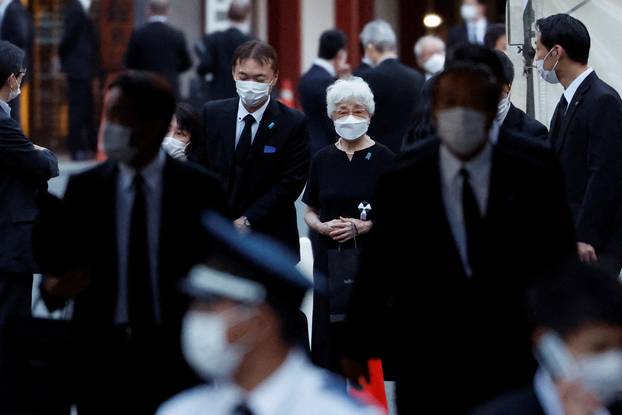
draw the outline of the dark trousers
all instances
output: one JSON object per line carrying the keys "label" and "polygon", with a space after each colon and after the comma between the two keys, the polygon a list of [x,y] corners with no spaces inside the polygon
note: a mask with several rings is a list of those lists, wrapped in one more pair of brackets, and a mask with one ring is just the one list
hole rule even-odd
{"label": "dark trousers", "polygon": [[72,159],[77,160],[92,158],[95,154],[97,145],[94,118],[94,102],[91,79],[82,79],[69,77],[67,81],[69,108],[69,129],[68,146]]}

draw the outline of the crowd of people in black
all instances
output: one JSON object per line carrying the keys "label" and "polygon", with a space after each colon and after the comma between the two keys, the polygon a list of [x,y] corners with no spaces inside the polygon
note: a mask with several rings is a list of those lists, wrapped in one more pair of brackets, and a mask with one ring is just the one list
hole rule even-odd
{"label": "crowd of people in black", "polygon": [[[275,99],[280,62],[273,46],[246,35],[247,2],[234,1],[229,12],[232,28],[206,37],[198,49],[200,75],[211,74],[210,98],[200,109],[179,101],[178,75],[191,65],[182,34],[166,24],[167,1],[151,0],[149,22],[134,32],[126,56],[127,70],[108,86],[99,133],[108,160],[71,178],[62,200],[47,192],[47,181],[58,174],[58,161],[51,151],[33,144],[10,116],[27,68],[24,50],[7,41],[0,41],[0,397],[0,414],[69,414],[74,405],[79,414],[383,414],[378,403],[363,403],[346,392],[370,381],[370,360],[381,359],[384,380],[396,382],[397,413],[593,415],[622,413],[622,163],[622,102],[617,92],[599,78],[588,64],[591,42],[587,27],[575,18],[562,13],[537,20],[536,68],[544,81],[564,87],[549,130],[510,102],[515,74],[501,27],[486,22],[483,1],[464,0],[461,11],[465,23],[451,31],[447,45],[439,37],[425,36],[413,48],[422,73],[398,61],[396,35],[387,21],[375,20],[365,26],[359,38],[366,58],[353,72],[347,62],[347,37],[336,29],[321,35],[318,57],[298,85],[302,113]],[[74,2],[71,23],[83,25],[81,36],[72,35],[60,51],[73,91],[75,153],[95,149],[88,141],[90,73],[72,72],[72,64],[95,49],[82,3]],[[299,270],[300,240],[295,203],[301,195],[313,251],[313,282]],[[49,311],[72,308],[69,321],[45,321],[31,317],[33,273],[41,273],[40,300]],[[313,292],[311,335],[301,305],[308,290]]]}

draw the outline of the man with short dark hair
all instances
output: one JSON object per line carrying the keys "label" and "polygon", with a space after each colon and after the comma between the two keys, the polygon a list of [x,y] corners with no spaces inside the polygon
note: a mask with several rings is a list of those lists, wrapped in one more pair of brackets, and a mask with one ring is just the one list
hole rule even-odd
{"label": "man with short dark hair", "polygon": [[302,76],[298,87],[300,96],[300,100],[303,110],[309,121],[310,136],[309,149],[312,158],[320,149],[335,142],[336,140],[333,124],[326,112],[326,91],[329,86],[334,83],[339,76],[349,69],[347,62],[347,40],[345,34],[338,30],[329,30],[322,33],[320,39],[318,56],[309,70]]}
{"label": "man with short dark hair", "polygon": [[508,48],[508,44],[506,32],[506,28],[505,24],[498,23],[489,25],[486,31],[483,44],[488,48],[502,52],[507,52]]}
{"label": "man with short dark hair", "polygon": [[526,388],[504,394],[476,411],[473,415],[563,415],[622,414],[622,400],[618,392],[622,389],[622,286],[618,280],[588,265],[571,263],[549,278],[542,281],[528,291],[527,306],[533,329],[534,350],[537,350],[542,341],[551,341],[552,337],[559,340],[561,347],[566,348],[570,358],[576,362],[574,377],[562,378],[559,373],[550,373],[551,367],[541,366],[530,384]]}
{"label": "man with short dark hair", "polygon": [[229,204],[236,228],[241,231],[252,230],[269,235],[285,244],[299,257],[299,236],[294,203],[304,188],[309,170],[308,129],[306,118],[303,114],[271,98],[271,91],[277,83],[279,71],[277,54],[273,47],[263,42],[254,40],[245,43],[237,48],[233,57],[232,75],[235,81],[239,98],[208,102],[203,109],[203,117],[206,133],[202,143],[196,143],[188,159],[204,165],[219,177],[229,199]]}
{"label": "man with short dark hair", "polygon": [[54,154],[48,150],[34,144],[24,135],[17,122],[12,119],[9,103],[20,94],[20,87],[25,75],[25,53],[20,49],[7,41],[0,41],[0,172],[0,193],[2,202],[0,208],[0,324],[4,323],[9,316],[28,316],[31,312],[31,298],[33,274],[39,271],[33,257],[31,242],[33,224],[37,218],[39,210],[37,202],[38,196],[47,189],[47,180],[58,175],[58,163]]}
{"label": "man with short dark hair", "polygon": [[305,295],[313,284],[295,267],[296,259],[278,244],[267,238],[256,235],[238,235],[225,219],[210,214],[205,221],[208,231],[222,249],[216,254],[208,257],[205,265],[196,265],[182,287],[192,301],[183,323],[182,342],[185,357],[193,369],[204,379],[213,383],[189,390],[175,397],[161,407],[157,415],[210,415],[289,414],[374,415],[380,413],[378,408],[367,407],[347,395],[338,378],[313,366],[297,344],[296,326],[292,324],[292,317],[300,307]]}
{"label": "man with short dark hair", "polygon": [[131,72],[121,76],[111,85],[105,100],[102,128],[103,146],[108,156],[107,162],[70,178],[64,198],[67,259],[62,275],[46,275],[43,285],[44,300],[50,311],[63,307],[68,299],[75,299],[73,318],[78,339],[75,357],[77,387],[71,390],[82,414],[93,414],[122,412],[142,414],[154,413],[158,404],[196,381],[183,362],[177,339],[186,302],[175,290],[181,278],[210,251],[209,241],[201,230],[201,215],[208,209],[224,211],[226,202],[219,183],[202,169],[173,159],[161,151],[161,143],[168,130],[175,107],[174,93],[165,79],[151,73]]}
{"label": "man with short dark hair", "polygon": [[447,47],[451,49],[462,43],[484,44],[484,39],[488,26],[488,22],[486,16],[486,0],[462,0],[460,13],[464,23],[452,28],[448,34]]}
{"label": "man with short dark hair", "polygon": [[564,14],[558,14],[537,20],[536,64],[541,76],[546,82],[554,84],[560,83],[565,89],[551,121],[550,134],[551,144],[559,159],[565,178],[566,192],[575,223],[579,256],[584,261],[598,264],[617,277],[622,267],[622,162],[622,102],[617,91],[600,79],[588,64],[591,40],[587,29],[583,23],[571,16]]}
{"label": "man with short dark hair", "polygon": [[230,25],[228,29],[205,35],[202,41],[198,43],[195,49],[200,60],[197,69],[198,75],[202,77],[211,74],[212,78],[207,84],[207,101],[231,98],[236,96],[235,83],[231,76],[231,64],[234,51],[240,45],[252,39],[249,33],[249,16],[251,8],[248,0],[236,0],[231,3],[227,15]]}
{"label": "man with short dark hair", "polygon": [[171,85],[177,97],[180,97],[179,75],[191,68],[192,62],[187,49],[186,39],[183,33],[170,25],[167,18],[168,8],[168,0],[150,0],[148,7],[148,22],[133,32],[128,45],[125,57],[125,66],[129,69],[157,72],[166,78]]}
{"label": "man with short dark hair", "polygon": [[377,110],[370,124],[369,135],[372,139],[386,146],[396,154],[401,152],[403,139],[409,128],[414,123],[416,115],[415,111],[421,99],[421,90],[425,80],[422,74],[415,70],[406,66],[399,61],[397,51],[397,39],[392,27],[384,20],[374,20],[366,25],[361,35],[367,54],[373,62],[374,67],[362,74],[362,78],[368,83],[373,92]]}
{"label": "man with short dark hair", "polygon": [[520,384],[531,377],[533,368],[527,326],[522,306],[524,292],[530,281],[574,252],[573,229],[558,171],[551,164],[532,157],[519,140],[509,148],[502,141],[492,145],[489,136],[498,107],[501,86],[485,67],[457,62],[439,75],[434,85],[432,105],[438,139],[428,139],[402,155],[395,168],[380,179],[376,190],[374,226],[362,254],[360,270],[354,285],[349,320],[346,373],[353,382],[364,371],[363,361],[378,356],[394,372],[398,383],[398,405],[404,414],[419,413],[421,409],[434,409],[441,413],[463,414],[507,388]]}

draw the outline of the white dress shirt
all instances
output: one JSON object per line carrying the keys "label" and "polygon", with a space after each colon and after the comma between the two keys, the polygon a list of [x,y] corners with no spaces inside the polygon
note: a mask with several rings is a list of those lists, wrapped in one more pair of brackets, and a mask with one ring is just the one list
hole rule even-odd
{"label": "white dress shirt", "polygon": [[316,58],[314,61],[314,64],[326,70],[332,77],[336,77],[336,72],[334,66],[328,61],[324,59],[320,58]]}
{"label": "white dress shirt", "polygon": [[579,88],[583,82],[594,70],[593,68],[589,67],[585,71],[574,80],[563,93],[566,100],[568,104],[566,111],[567,111],[569,107],[576,92]]}
{"label": "white dress shirt", "polygon": [[477,44],[483,44],[487,28],[487,19],[483,18],[473,22],[467,22],[467,34],[469,37],[469,42],[471,39],[471,33],[474,33],[475,39]]}
{"label": "white dress shirt", "polygon": [[469,180],[481,213],[484,218],[487,210],[491,166],[492,162],[492,144],[487,143],[481,153],[467,163],[462,162],[450,153],[445,146],[441,145],[440,154],[440,164],[442,193],[445,210],[452,233],[461,258],[466,275],[471,277],[472,271],[468,260],[467,249],[467,240],[462,205],[463,176],[459,173],[462,168],[466,169],[470,175]]}
{"label": "white dress shirt", "polygon": [[[133,183],[136,172],[133,168],[123,163],[119,163],[119,172],[117,180],[116,218],[117,234],[118,278],[118,297],[115,314],[115,323],[120,324],[125,324],[129,322],[128,260],[132,211],[135,195]],[[160,151],[157,157],[141,171],[144,181],[143,191],[145,196],[147,223],[147,234],[150,272],[155,310],[156,321],[160,321],[158,284],[159,278],[158,268],[159,264],[158,258],[160,234],[162,195],[163,171],[166,160],[165,152]]]}
{"label": "white dress shirt", "polygon": [[266,109],[271,99],[269,96],[268,100],[257,110],[254,113],[249,113],[242,103],[239,99],[237,117],[236,136],[235,143],[236,149],[242,133],[245,126],[244,118],[249,114],[250,114],[255,118],[255,122],[253,124],[251,128],[251,143],[253,143],[259,127],[259,123],[260,123],[262,119]]}
{"label": "white dress shirt", "polygon": [[280,368],[250,393],[244,391],[232,382],[202,386],[181,393],[167,402],[158,410],[157,415],[231,415],[236,406],[244,402],[254,415],[315,415],[320,414],[343,415],[379,415],[383,412],[376,408],[365,406],[346,395],[344,384],[335,381],[335,376],[313,366],[301,351],[292,351]]}
{"label": "white dress shirt", "polygon": [[[556,387],[551,377],[544,369],[540,368],[536,373],[534,380],[534,389],[536,396],[545,415],[565,415],[564,409]],[[603,408],[595,412],[593,415],[610,415],[609,411]]]}
{"label": "white dress shirt", "polygon": [[160,22],[161,23],[167,23],[168,21],[168,17],[163,15],[153,15],[148,18],[148,23]]}
{"label": "white dress shirt", "polygon": [[11,114],[11,109],[8,103],[4,101],[0,100],[0,107],[10,118]]}

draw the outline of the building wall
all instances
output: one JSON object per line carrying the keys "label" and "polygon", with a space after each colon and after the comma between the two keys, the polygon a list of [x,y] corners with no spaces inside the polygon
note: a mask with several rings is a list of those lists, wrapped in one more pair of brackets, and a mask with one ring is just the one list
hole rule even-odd
{"label": "building wall", "polygon": [[302,0],[302,60],[301,71],[304,72],[310,67],[317,55],[319,38],[322,32],[335,27],[335,0]]}

